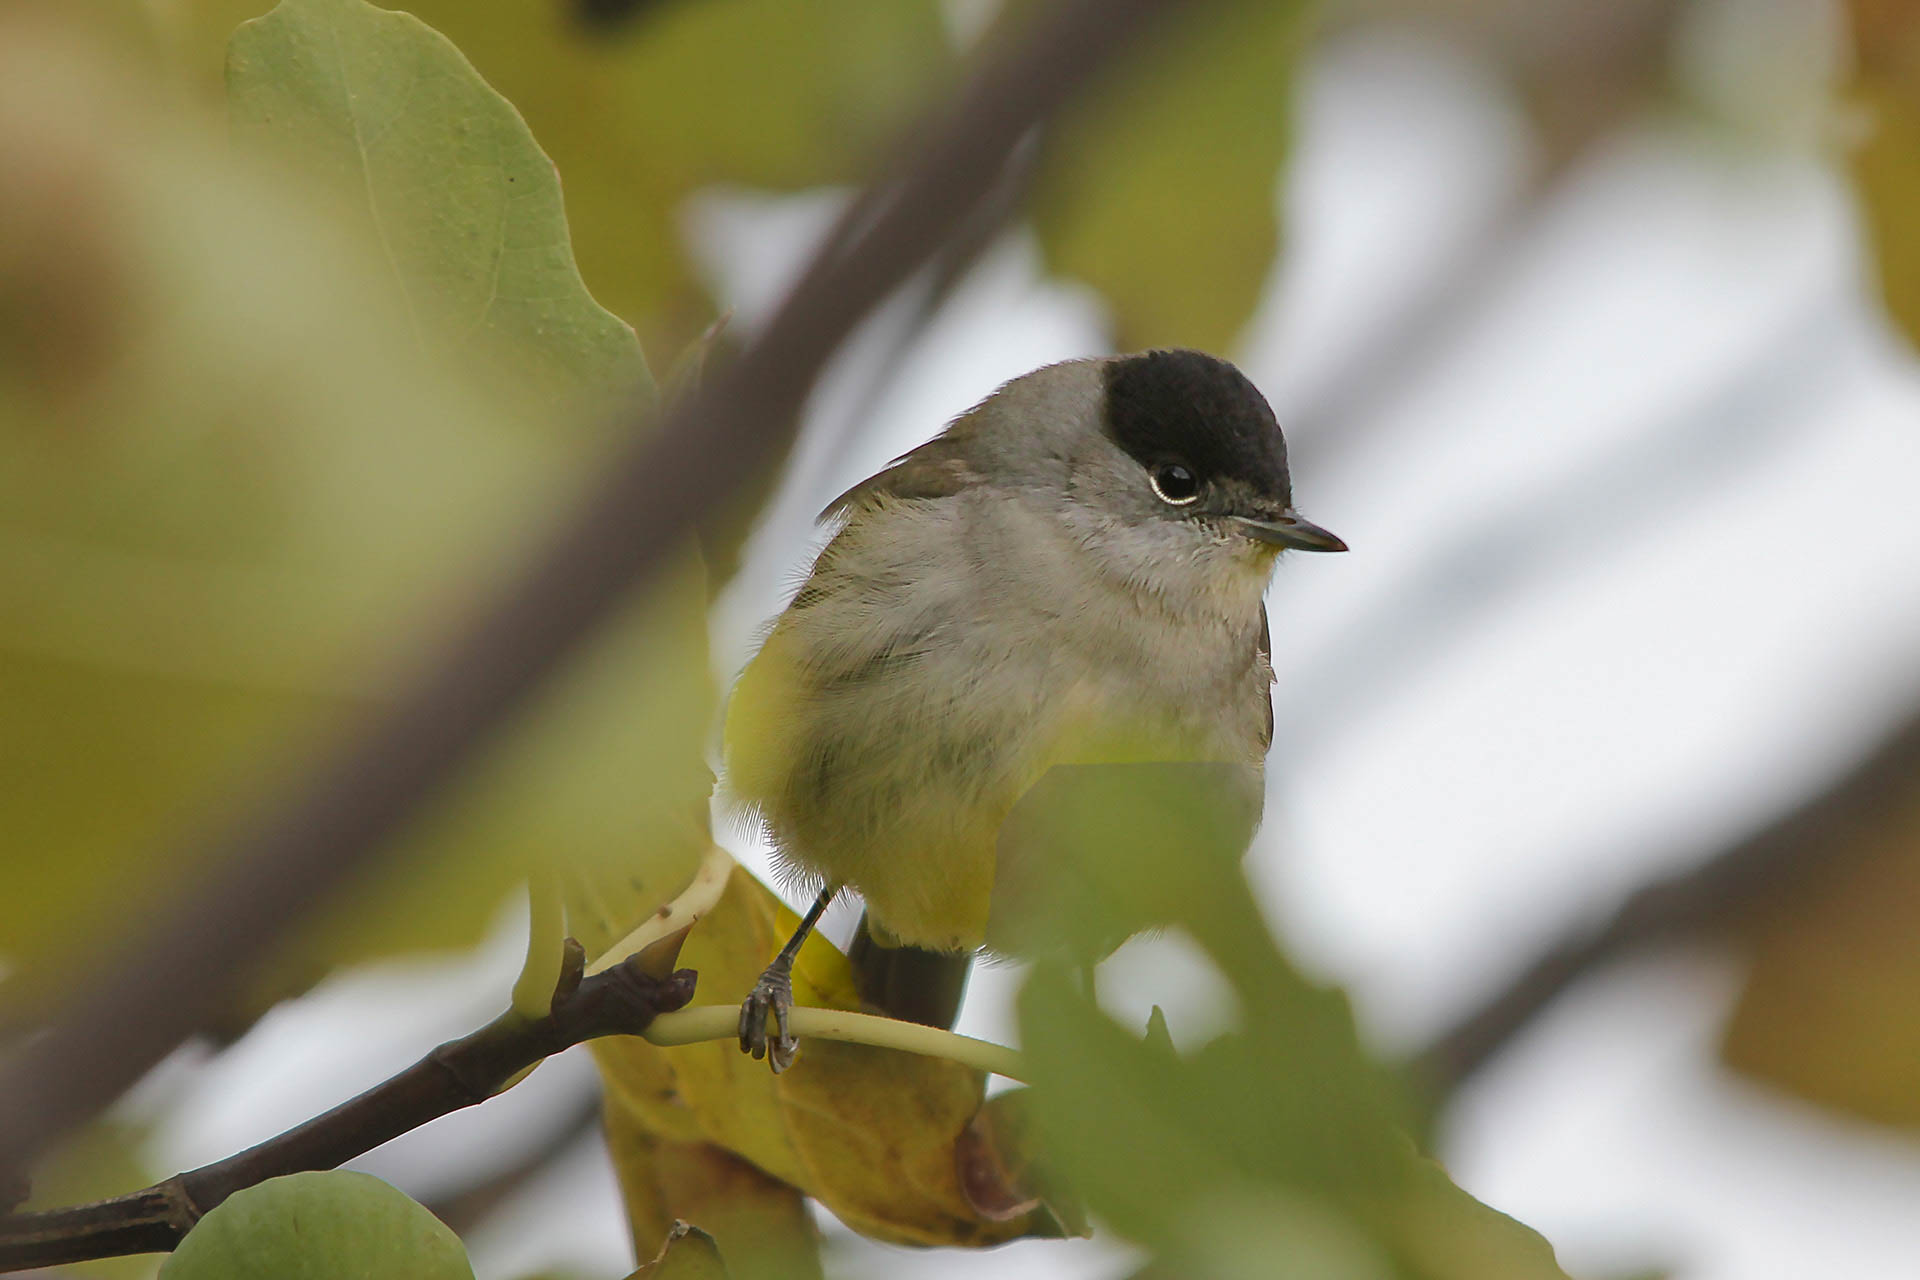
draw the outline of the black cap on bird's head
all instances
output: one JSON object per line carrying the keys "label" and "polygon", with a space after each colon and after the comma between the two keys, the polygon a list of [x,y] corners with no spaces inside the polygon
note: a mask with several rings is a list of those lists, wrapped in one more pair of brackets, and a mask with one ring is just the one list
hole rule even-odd
{"label": "black cap on bird's head", "polygon": [[1273,412],[1257,388],[1232,364],[1198,351],[1174,349],[1114,358],[1105,364],[1105,428],[1117,445],[1145,468],[1155,495],[1170,507],[1222,521],[1237,532],[1276,547],[1315,551],[1345,551],[1340,538],[1294,514],[1284,438]]}

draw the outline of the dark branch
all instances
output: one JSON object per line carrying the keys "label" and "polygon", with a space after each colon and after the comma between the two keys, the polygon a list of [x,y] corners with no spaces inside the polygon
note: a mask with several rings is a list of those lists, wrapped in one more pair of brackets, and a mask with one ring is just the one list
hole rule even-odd
{"label": "dark branch", "polygon": [[726,499],[765,460],[782,424],[791,420],[831,355],[860,319],[940,248],[1002,171],[1011,153],[1099,68],[1181,0],[1079,0],[1048,12],[1027,38],[985,62],[949,107],[908,138],[874,187],[885,198],[859,200],[769,323],[722,373],[615,461],[525,573],[380,714],[336,746],[311,775],[216,843],[207,859],[160,855],[166,863],[207,867],[150,931],[118,954],[49,1031],[0,1068],[0,1169],[24,1168],[58,1136],[90,1118],[223,1007],[253,959],[372,860],[528,702],[553,670],[682,544],[702,511]]}
{"label": "dark branch", "polygon": [[642,1033],[658,1014],[683,1007],[693,996],[696,975],[686,969],[660,980],[643,973],[635,958],[583,979],[584,952],[569,938],[566,968],[548,1016],[534,1021],[510,1011],[465,1037],[443,1044],[397,1075],[323,1114],[236,1155],[129,1194],[93,1204],[0,1217],[0,1272],[174,1248],[199,1219],[233,1193],[274,1177],[302,1171],[332,1169],[442,1115],[486,1101],[523,1070],[578,1043],[601,1036]]}
{"label": "dark branch", "polygon": [[1653,882],[1636,891],[1598,928],[1577,933],[1548,950],[1513,981],[1419,1054],[1413,1063],[1417,1078],[1441,1099],[1455,1090],[1576,981],[1620,956],[1652,944],[1731,929],[1765,905],[1829,874],[1876,843],[1861,836],[1887,821],[1887,814],[1908,801],[1920,769],[1920,716],[1915,716],[1884,740],[1854,768],[1807,801],[1688,871]]}

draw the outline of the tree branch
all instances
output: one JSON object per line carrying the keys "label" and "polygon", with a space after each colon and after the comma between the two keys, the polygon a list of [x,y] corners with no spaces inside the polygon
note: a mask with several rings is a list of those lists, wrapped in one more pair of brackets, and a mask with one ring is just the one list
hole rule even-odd
{"label": "tree branch", "polygon": [[[580,943],[568,938],[563,972],[547,1016],[531,1020],[511,1010],[466,1037],[443,1044],[403,1071],[349,1101],[237,1155],[125,1195],[87,1205],[0,1217],[0,1273],[135,1253],[171,1251],[204,1215],[237,1191],[289,1173],[333,1168],[452,1111],[485,1102],[543,1059],[587,1040],[607,1035],[639,1035],[660,1046],[733,1039],[738,1033],[738,1006],[685,1007],[696,985],[691,969],[656,979],[646,972],[641,954],[589,975]],[[1026,1078],[1020,1054],[1005,1047],[939,1029],[843,1010],[801,1007],[791,1011],[795,1033],[941,1057],[1017,1080]]]}
{"label": "tree branch", "polygon": [[168,864],[198,863],[207,869],[96,977],[48,1031],[0,1066],[0,1171],[22,1169],[59,1136],[91,1117],[221,1009],[255,957],[371,861],[532,698],[543,682],[634,590],[650,581],[707,507],[726,498],[767,456],[770,442],[806,398],[827,361],[859,320],[941,246],[1005,167],[1011,152],[1106,63],[1182,0],[1076,0],[1045,15],[1026,39],[985,62],[946,109],[909,136],[875,186],[884,200],[857,200],[842,228],[827,238],[836,252],[815,259],[775,315],[729,367],[619,457],[528,569],[382,712],[334,748],[311,775],[217,841],[207,859],[159,855]]}
{"label": "tree branch", "polygon": [[1546,951],[1510,983],[1415,1057],[1415,1076],[1442,1100],[1458,1088],[1577,980],[1630,951],[1669,940],[1731,928],[1766,903],[1835,870],[1875,845],[1860,836],[1885,821],[1889,811],[1908,801],[1920,772],[1920,714],[1897,728],[1852,769],[1806,801],[1688,871],[1651,882],[1630,895],[1600,927],[1576,931]]}
{"label": "tree branch", "polygon": [[511,1010],[466,1037],[443,1044],[403,1071],[345,1103],[245,1151],[130,1194],[87,1205],[0,1217],[0,1272],[174,1248],[199,1219],[233,1193],[278,1175],[333,1168],[445,1114],[486,1101],[539,1061],[587,1040],[610,1034],[643,1034],[659,1015],[682,1008],[693,996],[696,976],[688,969],[657,979],[642,970],[639,957],[584,977],[584,951],[569,938],[561,978],[546,1016],[532,1020]]}

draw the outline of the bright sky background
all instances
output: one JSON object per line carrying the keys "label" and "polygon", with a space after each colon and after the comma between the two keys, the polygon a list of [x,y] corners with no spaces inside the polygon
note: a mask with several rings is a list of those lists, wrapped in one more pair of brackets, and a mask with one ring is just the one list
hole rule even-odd
{"label": "bright sky background", "polygon": [[[1351,555],[1288,560],[1271,593],[1279,717],[1268,825],[1250,859],[1272,916],[1306,965],[1351,987],[1366,1029],[1391,1050],[1439,1028],[1571,920],[1594,917],[1652,872],[1686,863],[1842,764],[1920,695],[1920,542],[1913,495],[1920,470],[1920,379],[1864,299],[1845,191],[1810,154],[1708,122],[1671,119],[1607,150],[1513,250],[1490,300],[1377,416],[1342,425],[1352,438],[1295,441],[1300,506],[1354,546]],[[1691,951],[1639,960],[1587,982],[1468,1089],[1440,1152],[1467,1188],[1546,1233],[1571,1271],[1594,1278],[1665,1264],[1691,1280],[1910,1275],[1920,1251],[1920,1148],[1736,1081],[1713,1064],[1715,1036],[1741,977],[1727,956]],[[1524,127],[1484,75],[1409,35],[1337,41],[1311,67],[1287,192],[1289,252],[1239,358],[1281,414],[1496,210],[1523,168]],[[730,679],[816,545],[810,519],[827,498],[922,440],[1006,379],[1044,362],[1102,350],[1098,299],[1037,277],[1033,247],[1017,237],[990,258],[858,425],[876,364],[893,352],[884,315],[821,391],[791,478],[716,613],[716,662]],[[201,1073],[166,1068],[143,1095],[168,1113],[154,1159],[171,1170],[215,1159],[330,1105],[493,1013],[515,970],[512,913],[477,957],[345,976],[279,1011]],[[627,1242],[605,1156],[589,1141],[472,1243],[482,1280],[565,1262],[602,1278],[625,1274]],[[764,313],[838,198],[734,195],[697,201],[688,228],[743,329]],[[592,1082],[576,1053],[487,1108],[432,1125],[361,1163],[421,1196],[510,1152]],[[841,1274],[865,1277],[1120,1277],[1127,1256],[1102,1241],[1019,1244],[987,1258],[871,1246],[828,1224]],[[1127,947],[1104,985],[1118,1009],[1168,1008],[1176,1039],[1201,1039],[1225,1015],[1201,968],[1167,941]],[[1011,1039],[1010,969],[977,977],[961,1029]]]}

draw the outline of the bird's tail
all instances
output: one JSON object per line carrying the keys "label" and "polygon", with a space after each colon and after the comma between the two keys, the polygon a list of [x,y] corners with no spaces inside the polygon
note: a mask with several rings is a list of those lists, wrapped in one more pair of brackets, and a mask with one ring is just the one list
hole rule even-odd
{"label": "bird's tail", "polygon": [[956,1019],[971,968],[972,954],[940,952],[906,945],[888,946],[877,940],[870,928],[868,915],[863,913],[848,952],[860,995],[865,1002],[887,1016],[949,1030]]}

